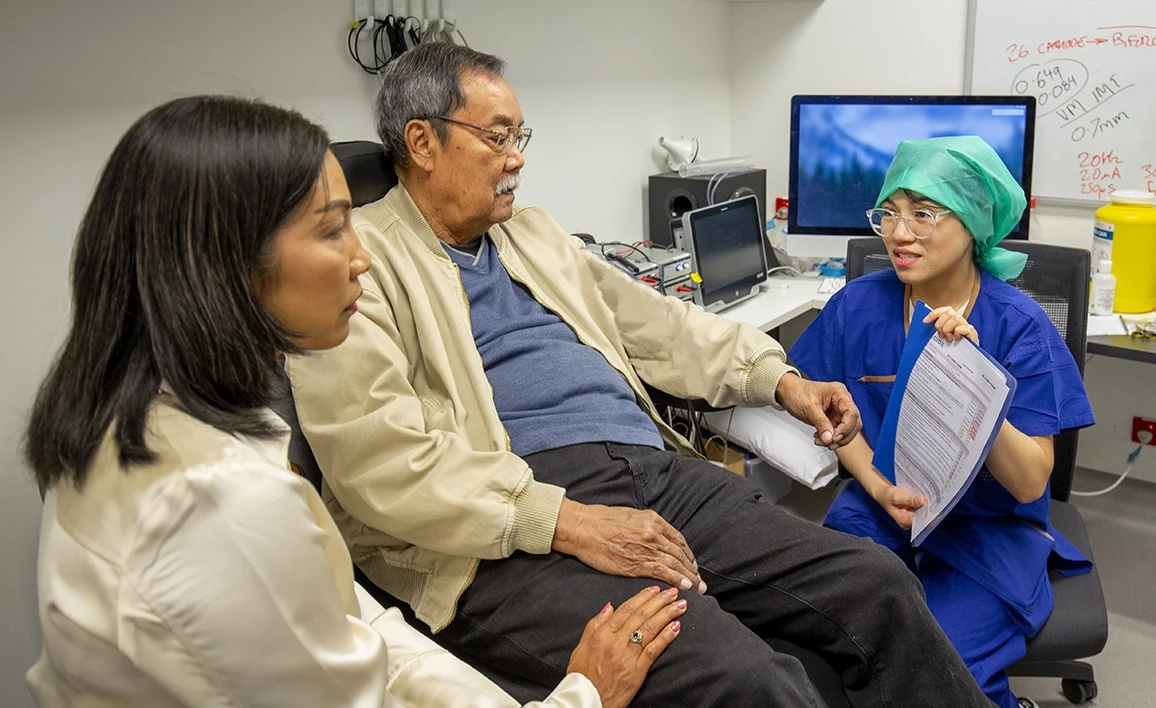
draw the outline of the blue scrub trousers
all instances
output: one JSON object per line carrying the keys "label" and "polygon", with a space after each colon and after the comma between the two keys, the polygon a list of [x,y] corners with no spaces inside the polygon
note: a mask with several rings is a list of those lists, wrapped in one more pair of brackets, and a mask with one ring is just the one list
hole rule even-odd
{"label": "blue scrub trousers", "polygon": [[[836,503],[825,522],[828,527],[854,535],[871,539],[893,551],[916,574],[924,588],[928,607],[986,695],[1001,708],[1017,708],[1017,701],[1011,691],[1005,669],[1026,655],[1026,638],[1002,600],[988,589],[928,553],[917,553],[910,545],[910,532],[899,527],[883,509],[869,497],[857,481],[851,481],[840,495],[843,504]],[[846,504],[853,499],[859,503]]]}
{"label": "blue scrub trousers", "polygon": [[925,590],[928,605],[933,615],[958,651],[984,693],[1001,708],[1017,708],[1017,700],[1011,691],[1005,669],[1026,655],[1026,638],[1009,613],[1003,601],[989,590],[929,554],[922,554],[917,575]]}

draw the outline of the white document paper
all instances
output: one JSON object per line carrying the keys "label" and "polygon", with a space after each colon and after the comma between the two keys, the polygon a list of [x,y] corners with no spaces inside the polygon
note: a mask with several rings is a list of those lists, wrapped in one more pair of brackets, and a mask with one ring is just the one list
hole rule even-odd
{"label": "white document paper", "polygon": [[915,512],[912,530],[912,544],[917,545],[951,509],[966,490],[980,467],[1003,420],[1014,383],[999,366],[969,341],[948,342],[933,334],[913,366],[904,392],[896,429],[894,457],[896,484],[909,491],[927,497],[927,504]]}
{"label": "white document paper", "polygon": [[1088,323],[1087,336],[1116,335],[1127,335],[1129,332],[1124,320],[1118,315],[1090,315]]}

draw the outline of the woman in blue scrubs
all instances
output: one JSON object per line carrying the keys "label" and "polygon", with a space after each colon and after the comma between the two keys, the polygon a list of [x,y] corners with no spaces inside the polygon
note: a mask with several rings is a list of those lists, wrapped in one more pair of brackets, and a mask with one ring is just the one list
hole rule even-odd
{"label": "woman in blue scrubs", "polygon": [[[1025,640],[1037,633],[1054,607],[1048,568],[1072,575],[1090,571],[1091,563],[1049,524],[1049,478],[1053,465],[1053,437],[1062,431],[1095,423],[1078,368],[1060,334],[1036,302],[1004,281],[1021,273],[1027,257],[996,247],[1018,222],[1027,203],[1022,190],[993,149],[978,137],[953,137],[900,143],[875,209],[867,213],[875,230],[884,240],[893,268],[856,278],[835,295],[790,351],[790,359],[811,379],[844,382],[862,413],[862,435],[836,453],[854,478],[834,501],[824,523],[829,527],[870,538],[896,552],[921,579],[930,608],[987,695],[1002,708],[1017,707],[1004,670],[1025,655]],[[934,310],[926,319],[946,340],[970,339],[1002,364],[1018,382],[1005,424],[1000,429],[985,464],[960,502],[917,550],[909,544],[913,512],[927,501],[902,489],[872,466],[873,450],[887,406],[913,306],[919,300]]]}

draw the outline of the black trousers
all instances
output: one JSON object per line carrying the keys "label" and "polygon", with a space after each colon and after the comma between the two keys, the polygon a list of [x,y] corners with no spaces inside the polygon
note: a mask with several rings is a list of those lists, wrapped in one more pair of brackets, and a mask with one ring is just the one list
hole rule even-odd
{"label": "black trousers", "polygon": [[[887,548],[795,518],[763,500],[748,481],[705,461],[644,447],[602,443],[577,445],[528,456],[537,479],[567,488],[567,497],[582,503],[653,509],[682,532],[694,554],[708,590],[704,597],[691,590],[680,593],[689,603],[680,635],[654,665],[633,706],[822,707],[797,659],[772,650],[766,642],[778,636],[820,654],[841,675],[848,700],[854,706],[991,707],[928,610],[918,581]],[[462,596],[454,621],[435,639],[495,679],[522,702],[544,698],[560,681],[585,624],[609,601],[616,606],[655,580],[605,575],[564,554],[534,555],[518,552],[509,558],[482,562],[475,581]]]}

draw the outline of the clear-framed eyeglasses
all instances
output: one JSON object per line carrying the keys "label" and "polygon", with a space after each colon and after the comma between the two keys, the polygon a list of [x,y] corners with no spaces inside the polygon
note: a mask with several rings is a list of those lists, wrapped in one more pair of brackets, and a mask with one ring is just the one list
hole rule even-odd
{"label": "clear-framed eyeglasses", "polygon": [[511,148],[515,148],[520,152],[524,152],[532,136],[532,129],[518,126],[506,126],[498,129],[486,127],[462,121],[445,116],[436,116],[432,118],[475,129],[491,135],[490,143],[498,154],[504,154],[509,152]]}
{"label": "clear-framed eyeglasses", "polygon": [[904,222],[908,231],[914,238],[922,240],[928,238],[934,231],[938,220],[944,215],[951,214],[951,210],[916,209],[909,214],[900,213],[890,209],[877,208],[866,211],[866,214],[875,233],[883,237],[891,237],[895,231],[900,221]]}

